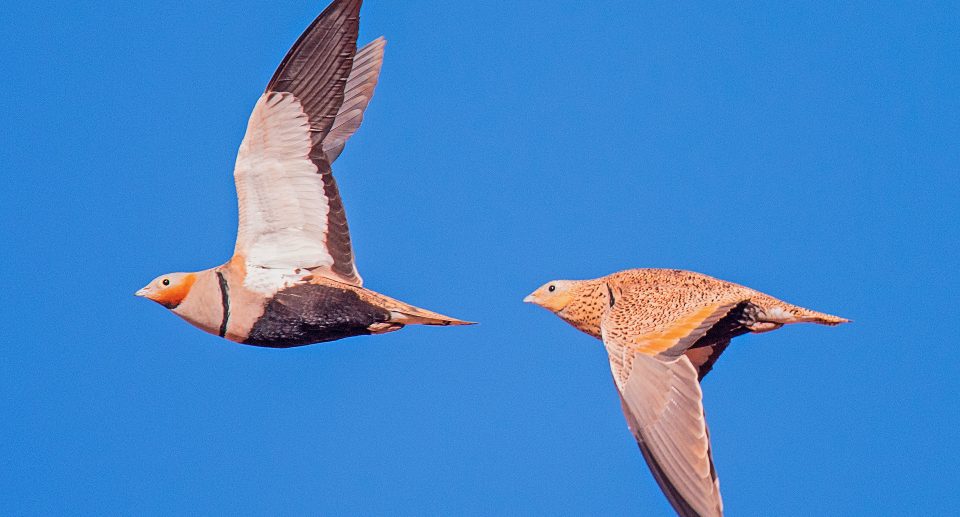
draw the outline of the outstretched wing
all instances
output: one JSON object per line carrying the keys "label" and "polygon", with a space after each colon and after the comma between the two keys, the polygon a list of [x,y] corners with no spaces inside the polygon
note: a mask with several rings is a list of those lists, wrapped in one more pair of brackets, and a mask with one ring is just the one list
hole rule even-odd
{"label": "outstretched wing", "polygon": [[300,37],[283,60],[254,108],[238,155],[234,174],[239,200],[239,224],[235,255],[242,257],[248,267],[288,269],[293,268],[317,268],[316,272],[359,286],[362,281],[356,270],[344,209],[323,143],[330,133],[344,100],[345,87],[351,72],[356,46],[361,0],[336,0],[320,14]]}

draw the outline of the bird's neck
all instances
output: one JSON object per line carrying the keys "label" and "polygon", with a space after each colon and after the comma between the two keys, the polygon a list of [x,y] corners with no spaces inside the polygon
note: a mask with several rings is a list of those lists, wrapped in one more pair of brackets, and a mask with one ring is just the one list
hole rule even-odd
{"label": "bird's neck", "polygon": [[220,283],[216,268],[195,273],[196,280],[190,291],[180,304],[172,311],[193,325],[209,333],[218,334],[223,320],[224,306]]}
{"label": "bird's neck", "polygon": [[573,298],[571,302],[556,314],[579,330],[601,340],[601,318],[607,307],[607,293],[603,281],[599,280],[585,281],[574,287]]}

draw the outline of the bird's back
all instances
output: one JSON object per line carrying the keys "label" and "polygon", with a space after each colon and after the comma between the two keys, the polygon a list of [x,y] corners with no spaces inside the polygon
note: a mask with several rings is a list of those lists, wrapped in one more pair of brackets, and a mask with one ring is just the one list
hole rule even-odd
{"label": "bird's back", "polygon": [[619,286],[626,300],[633,309],[637,322],[656,327],[678,314],[693,312],[703,307],[718,304],[735,304],[748,301],[760,308],[768,320],[780,323],[810,322],[828,325],[835,325],[848,321],[846,319],[800,307],[747,287],[692,271],[669,269],[631,269],[605,276],[609,284]]}

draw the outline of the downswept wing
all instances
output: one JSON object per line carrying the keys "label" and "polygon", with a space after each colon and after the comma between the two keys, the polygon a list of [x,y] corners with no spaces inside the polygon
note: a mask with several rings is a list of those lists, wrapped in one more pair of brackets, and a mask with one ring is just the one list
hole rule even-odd
{"label": "downswept wing", "polygon": [[702,337],[733,308],[734,304],[709,306],[680,317],[659,332],[636,336],[624,331],[623,321],[629,319],[614,306],[607,311],[601,320],[601,331],[626,420],[650,469],[662,490],[679,515],[696,517],[722,516],[723,509],[718,480],[711,456],[709,435],[703,409],[698,369],[687,355],[688,349]]}
{"label": "downswept wing", "polygon": [[[694,517],[720,516],[723,512],[718,480],[713,465],[697,370],[685,355],[667,359],[634,352],[629,361],[630,371],[618,371],[611,362],[625,417],[647,463],[663,492],[679,515]],[[604,334],[606,348],[618,351],[624,345]]]}
{"label": "downswept wing", "polygon": [[254,109],[238,154],[234,175],[238,192],[239,224],[235,255],[243,258],[247,266],[276,269],[309,268],[343,282],[359,286],[362,281],[356,269],[343,205],[323,145],[343,104],[345,87],[352,68],[357,38],[361,0],[336,0],[315,19],[286,55]]}

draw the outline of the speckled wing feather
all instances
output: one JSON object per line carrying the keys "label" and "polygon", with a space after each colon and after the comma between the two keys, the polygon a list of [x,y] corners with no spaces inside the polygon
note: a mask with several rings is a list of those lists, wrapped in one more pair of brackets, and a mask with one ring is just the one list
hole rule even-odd
{"label": "speckled wing feather", "polygon": [[658,356],[674,358],[688,351],[737,305],[736,303],[720,303],[706,304],[691,310],[687,314],[671,315],[655,323],[649,318],[642,318],[634,308],[644,306],[622,299],[616,306],[607,311],[601,320],[601,329],[606,343],[610,339],[625,346],[607,346],[608,355],[615,372],[625,376],[629,375],[632,358],[636,355]]}
{"label": "speckled wing feather", "polygon": [[346,84],[343,102],[332,126],[329,132],[323,141],[323,149],[326,155],[328,163],[333,163],[341,153],[347,140],[354,134],[361,125],[366,107],[372,98],[380,74],[386,42],[385,38],[380,37],[361,48],[354,57],[352,69],[348,80]]}
{"label": "speckled wing feather", "polygon": [[310,268],[344,282],[360,286],[361,280],[356,270],[344,209],[323,144],[343,103],[345,86],[352,67],[359,22],[360,0],[336,0],[315,19],[286,55],[254,109],[238,154],[235,171],[240,217],[235,255],[242,256],[248,266],[275,269]]}

